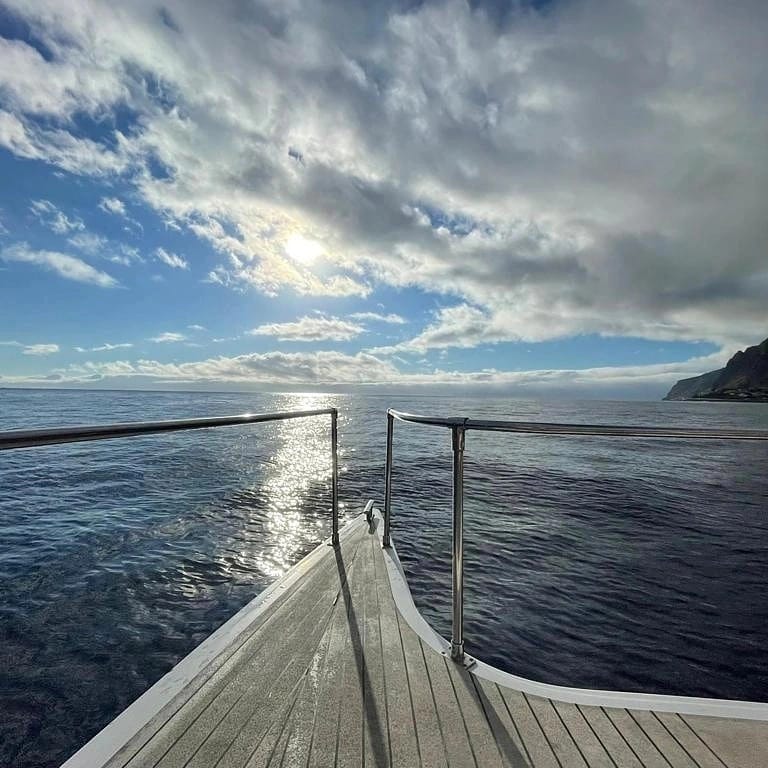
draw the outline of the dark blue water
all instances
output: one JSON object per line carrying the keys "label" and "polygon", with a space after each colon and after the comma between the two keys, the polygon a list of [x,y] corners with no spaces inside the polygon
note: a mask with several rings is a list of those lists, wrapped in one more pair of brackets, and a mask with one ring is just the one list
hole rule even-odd
{"label": "dark blue water", "polygon": [[[330,533],[330,467],[328,418],[0,453],[0,766],[57,766],[225,620]],[[468,434],[466,486],[466,633],[469,652],[519,675],[569,685],[768,701],[768,601],[768,444],[554,438]],[[382,500],[385,411],[388,405],[421,412],[583,422],[768,428],[768,406],[751,404],[574,402],[549,404],[518,400],[320,395],[254,395],[0,390],[0,428],[214,415],[335,405],[340,408],[342,514],[356,514],[370,495]],[[449,635],[450,439],[441,429],[396,425],[393,534],[419,608],[442,634]]]}

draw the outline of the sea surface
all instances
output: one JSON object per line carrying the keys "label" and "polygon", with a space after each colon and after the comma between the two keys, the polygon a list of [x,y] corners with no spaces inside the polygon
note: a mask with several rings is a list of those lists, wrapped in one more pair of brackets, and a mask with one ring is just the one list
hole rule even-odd
{"label": "sea surface", "polygon": [[[42,767],[58,765],[220,625],[330,533],[330,444],[328,416],[296,421],[59,446],[0,453],[0,766]],[[470,653],[521,676],[564,685],[768,701],[768,443],[540,437],[470,432],[466,448],[466,640]],[[340,494],[344,519],[358,514],[369,496],[382,502],[386,407],[431,414],[592,423],[768,428],[768,405],[664,402],[541,402],[504,399],[297,394],[245,394],[0,390],[0,429],[161,419],[334,406],[340,408]],[[441,429],[396,423],[392,533],[418,607],[441,634],[450,635],[450,434]]]}

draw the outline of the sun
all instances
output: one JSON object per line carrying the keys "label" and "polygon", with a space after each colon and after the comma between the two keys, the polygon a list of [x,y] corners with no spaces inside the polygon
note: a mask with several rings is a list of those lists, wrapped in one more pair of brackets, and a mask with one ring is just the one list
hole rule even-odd
{"label": "sun", "polygon": [[314,240],[308,239],[298,234],[294,234],[289,237],[284,246],[284,250],[290,258],[299,263],[307,266],[313,263],[322,253],[323,249],[320,243]]}

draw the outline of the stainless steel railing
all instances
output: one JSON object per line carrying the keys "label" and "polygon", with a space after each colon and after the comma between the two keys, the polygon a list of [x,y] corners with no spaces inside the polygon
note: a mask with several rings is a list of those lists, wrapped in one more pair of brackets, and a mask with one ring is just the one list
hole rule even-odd
{"label": "stainless steel railing", "polygon": [[27,430],[13,430],[0,432],[0,451],[76,442],[110,439],[197,429],[202,429],[286,420],[324,415],[331,416],[332,489],[332,532],[331,543],[336,547],[339,542],[338,519],[338,412],[336,408],[322,408],[318,409],[260,414],[242,414],[234,416],[110,424]]}
{"label": "stainless steel railing", "polygon": [[387,413],[387,431],[383,546],[390,547],[394,420],[451,429],[453,459],[452,544],[452,622],[451,655],[456,661],[465,662],[463,619],[464,608],[463,515],[464,478],[463,474],[466,434],[467,430],[562,436],[589,436],[633,438],[708,439],[768,441],[768,430],[707,429],[566,424],[461,418],[446,418],[417,415],[389,409]]}

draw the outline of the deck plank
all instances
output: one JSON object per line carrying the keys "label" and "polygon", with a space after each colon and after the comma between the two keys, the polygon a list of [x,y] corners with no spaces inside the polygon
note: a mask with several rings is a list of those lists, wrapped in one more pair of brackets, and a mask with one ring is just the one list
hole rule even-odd
{"label": "deck plank", "polygon": [[698,768],[696,763],[691,757],[662,725],[652,712],[641,710],[628,710],[629,714],[674,768]]}
{"label": "deck plank", "polygon": [[498,685],[490,681],[474,677],[473,682],[500,750],[504,765],[513,768],[529,768],[533,765],[527,753],[526,749],[515,724],[501,695]]}
{"label": "deck plank", "polygon": [[377,540],[375,536],[368,536],[364,562],[363,581],[363,589],[365,606],[364,621],[364,656],[363,660],[364,688],[364,765],[381,768],[390,765],[388,709],[386,696],[382,641],[380,627],[380,614],[375,565],[375,557],[382,557],[375,544]]}
{"label": "deck plank", "polygon": [[167,722],[126,765],[131,768],[135,765],[164,767],[173,764],[185,754],[189,760],[210,733],[247,691],[251,680],[258,677],[260,669],[274,668],[281,652],[287,654],[290,640],[297,635],[297,617],[325,607],[321,604],[325,594],[318,590],[318,584],[328,581],[333,574],[326,559],[308,573],[307,582],[254,633],[235,659],[205,685],[195,692],[179,711]]}
{"label": "deck plank", "polygon": [[569,733],[571,738],[578,746],[579,750],[589,768],[615,768],[615,763],[595,734],[576,705],[556,701],[552,701],[556,713]]}
{"label": "deck plank", "polygon": [[437,707],[437,716],[441,725],[441,732],[449,765],[464,768],[477,765],[462,714],[455,696],[444,656],[435,652],[421,640],[422,652],[424,656],[427,672]]}
{"label": "deck plank", "polygon": [[[298,602],[294,612],[285,616],[286,625],[284,630],[272,638],[258,658],[237,676],[219,698],[228,701],[235,695],[240,695],[221,719],[215,722],[220,706],[212,707],[217,713],[210,715],[213,724],[208,733],[189,758],[188,752],[198,742],[204,730],[201,726],[187,730],[163,759],[158,763],[158,768],[174,768],[178,765],[187,768],[207,768],[223,756],[222,762],[241,766],[240,756],[256,747],[269,731],[272,723],[292,700],[292,696],[310,665],[329,623],[334,606],[334,600],[340,588],[340,576],[332,567],[316,574],[312,582],[317,599],[311,609]],[[359,546],[354,540],[346,548],[347,556],[353,558]]]}
{"label": "deck plank", "polygon": [[[379,625],[381,636],[385,686],[391,756],[391,762],[394,768],[408,768],[412,766],[418,766],[420,761],[414,712],[403,646],[396,616],[396,608],[386,573],[383,557],[377,552],[374,557],[375,581],[378,599]],[[379,543],[376,537],[372,537],[372,546],[378,547]]]}
{"label": "deck plank", "polygon": [[446,664],[457,701],[460,707],[477,763],[483,768],[502,768],[502,757],[484,708],[473,683],[473,677],[463,666],[447,659]]}
{"label": "deck plank", "polygon": [[653,743],[626,710],[618,708],[604,708],[604,712],[624,738],[643,765],[647,768],[670,768],[670,762],[661,754]]}
{"label": "deck plank", "polygon": [[498,686],[510,716],[516,726],[531,762],[534,768],[556,768],[560,765],[544,732],[541,728],[524,694]]}
{"label": "deck plank", "polygon": [[368,540],[361,542],[356,565],[356,577],[350,584],[350,588],[344,595],[347,614],[347,638],[344,646],[341,684],[333,694],[340,698],[339,716],[337,727],[336,767],[341,768],[356,768],[363,765],[362,748],[363,743],[365,682],[364,673],[365,656],[364,651],[365,614],[366,608],[364,586],[370,566],[369,561]]}
{"label": "deck plank", "polygon": [[768,765],[768,723],[745,720],[728,720],[721,718],[684,715],[680,717],[729,768],[761,768]]}
{"label": "deck plank", "polygon": [[[259,642],[277,626],[299,601],[302,606],[307,606],[318,599],[308,580],[327,570],[328,564],[322,559],[308,571],[305,578],[297,582],[281,594],[266,613],[260,615],[231,645],[209,664],[205,671],[187,686],[146,725],[106,764],[107,768],[138,765],[153,765],[172,742],[181,732],[181,719],[193,719],[210,699],[214,698],[227,684],[234,674],[238,674],[251,660]],[[165,743],[165,748],[159,750],[153,742],[161,738]],[[165,733],[160,737],[161,729]]]}
{"label": "deck plank", "polygon": [[607,716],[602,708],[593,706],[577,706],[580,712],[591,729],[595,733],[601,744],[611,757],[615,765],[619,768],[643,768],[643,765],[631,747],[611,720]]}
{"label": "deck plank", "polygon": [[727,768],[725,764],[677,714],[663,713],[653,713],[663,726],[693,758],[701,768]]}
{"label": "deck plank", "polygon": [[586,768],[586,764],[577,744],[573,740],[558,715],[551,700],[526,694],[526,698],[556,757],[561,765],[576,768]]}
{"label": "deck plank", "polygon": [[408,678],[421,768],[440,768],[448,764],[441,728],[419,638],[405,622],[398,612],[396,616],[404,654],[406,671]]}
{"label": "deck plank", "polygon": [[[318,696],[312,728],[311,745],[308,764],[313,768],[324,768],[336,760],[345,665],[346,657],[352,653],[350,623],[356,621],[356,614],[353,610],[351,588],[358,580],[360,561],[356,556],[354,562],[338,563],[339,568],[345,570],[348,582],[337,600],[330,630],[329,647],[318,685]],[[362,739],[362,724],[356,729],[354,723],[347,723],[344,728],[358,731],[360,743]]]}
{"label": "deck plank", "polygon": [[334,606],[334,613],[327,629],[310,664],[298,694],[288,727],[286,746],[280,764],[284,766],[307,766],[312,744],[312,739],[317,713],[322,673],[325,666],[333,633],[333,624],[339,609]]}

